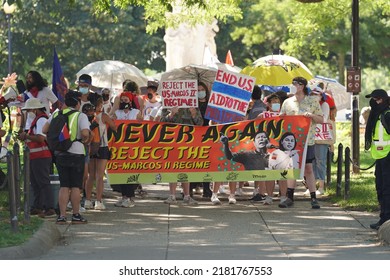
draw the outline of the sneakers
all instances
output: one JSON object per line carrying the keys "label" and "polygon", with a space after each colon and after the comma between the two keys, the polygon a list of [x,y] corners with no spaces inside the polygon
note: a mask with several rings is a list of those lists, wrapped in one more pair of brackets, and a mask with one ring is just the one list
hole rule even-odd
{"label": "sneakers", "polygon": [[73,214],[72,217],[72,224],[86,224],[87,222],[87,220],[78,213],[79,214]]}
{"label": "sneakers", "polygon": [[67,218],[63,216],[58,216],[57,221],[56,219],[56,224],[62,225],[67,224]]}
{"label": "sneakers", "polygon": [[238,187],[235,193],[235,195],[240,196],[244,195],[243,194],[243,192],[242,188],[239,187],[239,189]]}
{"label": "sneakers", "polygon": [[323,195],[324,194],[324,190],[323,189],[319,189],[316,191],[316,195]]}
{"label": "sneakers", "polygon": [[278,206],[280,207],[278,208],[288,208],[292,206],[293,206],[294,202],[289,198],[284,199],[286,200],[280,202]]}
{"label": "sneakers", "polygon": [[229,198],[229,202],[227,203],[232,204],[236,204],[236,200],[234,196],[235,195],[230,195]]}
{"label": "sneakers", "polygon": [[105,210],[106,208],[106,207],[103,202],[103,200],[101,201],[96,201],[95,204],[94,209],[97,210]]}
{"label": "sneakers", "polygon": [[261,202],[265,205],[269,205],[273,204],[273,200],[272,197],[268,196],[266,196],[264,200]]}
{"label": "sneakers", "polygon": [[114,203],[114,206],[118,207],[122,207],[123,198],[121,197],[120,197],[117,202]]}
{"label": "sneakers", "polygon": [[218,193],[221,194],[225,194],[226,192],[224,184],[223,186],[222,184],[219,188]]}
{"label": "sneakers", "polygon": [[310,195],[310,193],[309,189],[306,189],[306,190],[303,195],[305,197],[309,197]]}
{"label": "sneakers", "polygon": [[130,198],[126,198],[124,199],[123,199],[121,203],[121,207],[128,208],[134,207],[135,206],[135,202]]}
{"label": "sneakers", "polygon": [[221,205],[221,202],[218,198],[216,194],[213,194],[211,197],[211,201],[213,205]]}
{"label": "sneakers", "polygon": [[264,196],[258,193],[256,194],[251,198],[248,200],[252,201],[261,202],[265,200],[266,198],[265,194]]}
{"label": "sneakers", "polygon": [[312,209],[320,209],[320,204],[319,206],[318,200],[313,198],[312,200],[311,198],[311,203]]}
{"label": "sneakers", "polygon": [[80,213],[83,213],[87,211],[85,208],[80,205],[79,210]]}
{"label": "sneakers", "polygon": [[93,209],[94,208],[91,200],[86,199],[84,203],[84,208],[87,209]]}
{"label": "sneakers", "polygon": [[196,205],[199,203],[191,197],[189,196],[185,196],[183,199],[183,204],[192,205]]}
{"label": "sneakers", "polygon": [[176,204],[177,202],[175,196],[171,195],[163,202],[166,204]]}

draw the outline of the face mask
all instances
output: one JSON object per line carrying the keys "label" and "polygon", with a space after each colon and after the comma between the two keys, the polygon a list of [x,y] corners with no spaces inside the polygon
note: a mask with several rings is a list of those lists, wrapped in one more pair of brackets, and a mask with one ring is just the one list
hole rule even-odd
{"label": "face mask", "polygon": [[291,94],[295,94],[297,91],[296,87],[295,86],[291,86],[290,88],[290,92]]}
{"label": "face mask", "polygon": [[120,110],[129,109],[130,108],[130,104],[129,103],[121,102],[120,103],[119,108]]}
{"label": "face mask", "polygon": [[273,103],[271,106],[272,111],[277,112],[279,111],[281,106],[280,103]]}
{"label": "face mask", "polygon": [[88,115],[88,119],[91,123],[94,118],[94,116],[92,115]]}
{"label": "face mask", "polygon": [[103,101],[108,101],[109,99],[109,94],[104,94],[102,95]]}
{"label": "face mask", "polygon": [[35,119],[36,115],[34,112],[28,112],[28,118],[33,119]]}
{"label": "face mask", "polygon": [[206,97],[206,91],[198,91],[197,95],[199,99],[202,99]]}
{"label": "face mask", "polygon": [[151,99],[153,98],[153,94],[152,93],[148,93],[147,95],[148,99],[152,100]]}
{"label": "face mask", "polygon": [[88,94],[89,92],[89,88],[87,87],[80,87],[79,90],[80,93],[84,94]]}

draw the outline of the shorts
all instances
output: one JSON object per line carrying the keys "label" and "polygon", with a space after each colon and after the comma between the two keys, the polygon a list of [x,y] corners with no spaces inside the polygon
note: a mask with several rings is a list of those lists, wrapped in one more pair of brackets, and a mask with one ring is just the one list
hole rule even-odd
{"label": "shorts", "polygon": [[60,187],[75,188],[82,189],[83,185],[83,178],[85,166],[85,156],[77,154],[72,154],[61,154],[56,156],[56,164],[57,170],[59,175]]}
{"label": "shorts", "polygon": [[90,156],[90,158],[97,159],[104,159],[109,160],[111,157],[111,153],[108,147],[106,146],[104,147],[100,147],[97,153],[97,154]]}
{"label": "shorts", "polygon": [[307,147],[306,160],[306,164],[311,163],[314,161],[315,157],[315,146],[313,145],[311,145]]}

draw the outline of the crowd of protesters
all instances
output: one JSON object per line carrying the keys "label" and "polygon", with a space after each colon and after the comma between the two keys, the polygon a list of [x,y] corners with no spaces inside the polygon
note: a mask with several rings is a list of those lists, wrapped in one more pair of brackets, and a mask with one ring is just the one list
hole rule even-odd
{"label": "crowd of protesters", "polygon": [[[17,98],[21,103],[20,109],[24,120],[17,139],[25,142],[30,149],[31,175],[31,188],[34,196],[30,213],[42,217],[57,216],[57,224],[67,224],[66,209],[72,208],[72,223],[86,223],[87,221],[80,213],[91,209],[103,211],[107,208],[103,198],[104,180],[107,162],[110,158],[107,135],[108,130],[116,130],[115,120],[147,120],[207,126],[215,124],[204,118],[210,92],[206,84],[198,81],[198,92],[199,108],[177,108],[163,109],[160,97],[157,93],[158,83],[152,82],[148,83],[146,95],[141,95],[139,86],[131,80],[123,81],[122,92],[114,97],[108,88],[99,89],[93,88],[93,81],[90,75],[84,74],[79,77],[75,88],[66,94],[61,110],[55,110],[58,100],[38,71],[30,71],[26,77],[26,90]],[[256,85],[253,91],[251,105],[244,120],[270,117],[278,115],[300,114],[311,118],[312,123],[308,137],[309,147],[306,155],[305,180],[311,200],[311,207],[315,209],[321,208],[316,196],[324,194],[323,175],[326,169],[322,158],[316,158],[317,154],[322,155],[329,149],[329,144],[318,147],[321,152],[317,153],[315,147],[314,131],[317,123],[324,123],[334,117],[334,111],[330,112],[329,106],[322,105],[332,99],[331,95],[325,93],[320,86],[309,92],[306,79],[297,76],[292,82],[296,92],[287,96],[287,92],[277,92],[267,95]],[[293,206],[296,180],[280,180],[267,182],[259,181],[254,182],[254,191],[250,200],[268,205],[272,204],[274,196],[280,196],[279,208],[287,208]],[[51,123],[60,114],[66,115],[70,132],[74,141],[67,151],[51,152],[45,140]],[[212,204],[222,204],[217,195],[224,182],[201,183],[181,183],[184,204],[193,205],[198,204],[193,195],[195,190],[203,189],[203,196],[211,199]],[[222,139],[227,153],[227,158],[236,161],[249,157],[253,158],[248,164],[259,163],[263,166],[258,169],[275,168],[274,163],[269,162],[266,148],[268,135],[259,135],[258,140],[254,139],[254,143],[258,150],[255,154],[240,155],[229,152],[228,143]],[[112,185],[113,190],[121,192],[114,206],[127,208],[136,206],[134,199],[136,191],[146,193],[139,184]],[[279,150],[275,150],[274,157],[288,154],[291,159],[291,167],[296,156],[294,137],[286,134],[281,141]],[[60,189],[58,195],[58,206],[54,204],[54,195],[50,185],[49,175],[53,168],[53,162],[57,170],[60,182]],[[236,187],[237,182],[228,182],[230,187],[229,204],[236,204],[235,195],[242,195]],[[171,204],[176,203],[176,193],[177,183],[171,183],[169,187],[169,197],[163,202]],[[17,78],[9,76],[5,87],[14,85]],[[320,190],[316,190],[316,183],[319,179]],[[277,185],[279,189],[279,194],[274,194]],[[246,182],[239,182],[241,187]]]}

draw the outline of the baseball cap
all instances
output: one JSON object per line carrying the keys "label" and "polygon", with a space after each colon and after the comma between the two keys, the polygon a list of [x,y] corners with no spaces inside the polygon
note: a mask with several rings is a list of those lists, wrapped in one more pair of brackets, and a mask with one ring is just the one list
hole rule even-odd
{"label": "baseball cap", "polygon": [[90,75],[86,74],[82,74],[82,76],[81,74],[78,80],[78,84],[83,83],[85,83],[91,85],[92,83],[92,77]]}
{"label": "baseball cap", "polygon": [[382,89],[375,89],[372,93],[365,96],[367,98],[387,98],[389,97],[386,91]]}

